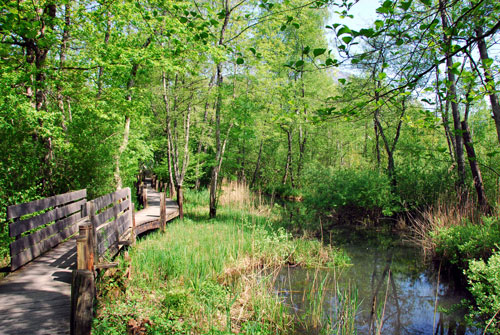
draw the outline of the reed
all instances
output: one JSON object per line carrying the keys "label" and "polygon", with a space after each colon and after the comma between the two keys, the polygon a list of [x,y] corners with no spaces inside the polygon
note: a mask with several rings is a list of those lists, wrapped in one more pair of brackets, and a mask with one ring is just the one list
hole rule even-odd
{"label": "reed", "polygon": [[466,199],[457,198],[443,199],[438,200],[435,204],[419,212],[410,218],[412,222],[409,226],[410,233],[408,236],[409,241],[422,249],[425,257],[434,255],[436,247],[436,243],[433,237],[433,233],[449,227],[462,225],[468,222],[479,223],[481,219],[481,213],[473,200],[470,197]]}

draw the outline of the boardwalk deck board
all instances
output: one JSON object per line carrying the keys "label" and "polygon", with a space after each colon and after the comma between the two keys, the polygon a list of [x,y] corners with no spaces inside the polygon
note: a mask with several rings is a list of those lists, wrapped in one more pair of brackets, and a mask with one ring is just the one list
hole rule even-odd
{"label": "boardwalk deck board", "polygon": [[69,327],[71,283],[71,272],[75,268],[76,256],[76,241],[72,239],[63,243],[14,272],[10,274],[0,282],[0,334],[8,335],[13,334],[69,334]]}

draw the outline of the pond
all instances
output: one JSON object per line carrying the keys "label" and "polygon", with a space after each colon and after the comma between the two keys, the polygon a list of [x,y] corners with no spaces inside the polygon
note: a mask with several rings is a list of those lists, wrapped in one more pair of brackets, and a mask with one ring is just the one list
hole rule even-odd
{"label": "pond", "polygon": [[[351,258],[352,266],[341,271],[319,269],[309,270],[298,268],[284,268],[276,278],[276,291],[294,312],[297,325],[297,334],[331,334],[356,332],[361,335],[376,334],[430,334],[469,335],[482,334],[479,330],[467,326],[464,321],[464,310],[458,307],[460,302],[466,298],[466,292],[456,279],[438,265],[425,263],[419,250],[405,243],[403,238],[389,231],[338,227],[333,230],[328,238],[332,244],[343,248]],[[351,330],[340,332],[339,318],[347,321],[349,312],[356,315],[352,322]]]}

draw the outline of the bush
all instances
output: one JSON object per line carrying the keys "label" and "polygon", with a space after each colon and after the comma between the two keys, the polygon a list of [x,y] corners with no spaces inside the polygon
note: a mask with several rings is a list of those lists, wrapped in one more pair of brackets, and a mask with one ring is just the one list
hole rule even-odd
{"label": "bush", "polygon": [[389,180],[387,176],[372,170],[364,170],[350,169],[337,171],[331,169],[310,169],[306,174],[308,189],[304,199],[307,207],[316,209],[319,213],[326,213],[334,211],[338,214],[360,214],[377,220],[377,216],[386,215],[391,215],[394,211],[399,209],[397,205],[397,199],[391,192],[391,188]]}
{"label": "bush", "polygon": [[469,222],[464,225],[460,225],[441,228],[436,231],[431,233],[431,235],[436,245],[436,253],[450,262],[459,266],[465,268],[469,259],[481,259],[486,260],[491,254],[496,245],[500,240],[500,224],[493,218],[488,218],[484,217],[481,224],[473,224]]}
{"label": "bush", "polygon": [[500,310],[500,252],[494,251],[492,255],[486,263],[484,260],[472,260],[466,273],[470,287],[470,291],[474,297],[476,302],[476,308],[471,312],[471,316],[482,321],[484,327],[488,326],[488,331],[493,334],[500,334],[500,318],[498,314]]}

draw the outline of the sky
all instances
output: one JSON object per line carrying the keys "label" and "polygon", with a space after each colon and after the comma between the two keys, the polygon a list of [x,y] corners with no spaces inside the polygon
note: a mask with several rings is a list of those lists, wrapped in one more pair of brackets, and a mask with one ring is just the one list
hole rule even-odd
{"label": "sky", "polygon": [[328,20],[330,24],[336,23],[345,24],[351,28],[357,30],[369,27],[376,19],[376,10],[380,5],[379,1],[375,0],[360,0],[354,5],[348,13],[354,15],[354,18],[347,18],[341,19],[338,14],[332,13],[332,17]]}

